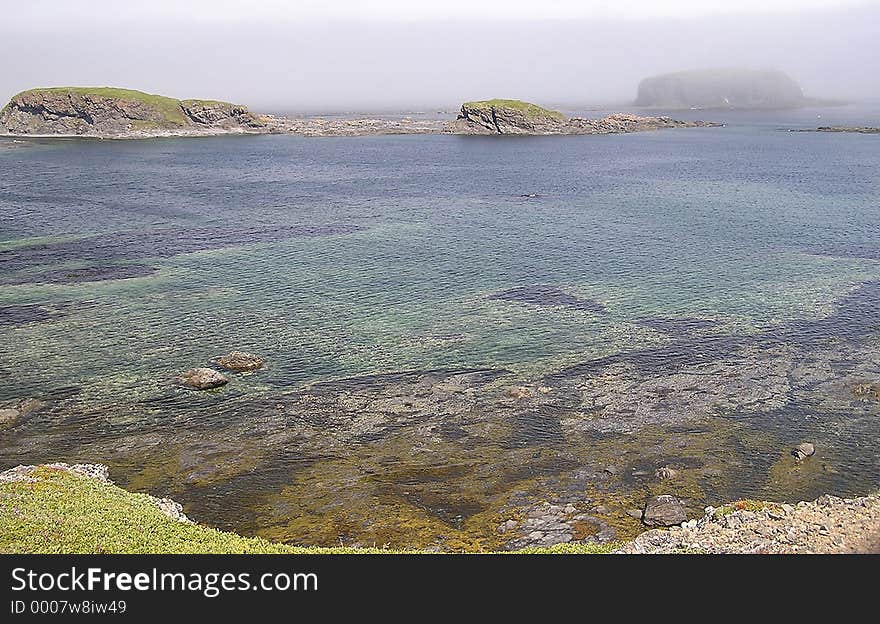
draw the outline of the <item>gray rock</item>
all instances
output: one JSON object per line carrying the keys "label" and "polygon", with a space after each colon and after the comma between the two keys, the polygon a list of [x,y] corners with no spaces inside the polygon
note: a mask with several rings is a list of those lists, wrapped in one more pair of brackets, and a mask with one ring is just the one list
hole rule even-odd
{"label": "gray rock", "polygon": [[226,377],[217,371],[209,368],[195,368],[187,371],[175,380],[180,384],[198,390],[204,390],[216,388],[224,385],[229,382]]}
{"label": "gray rock", "polygon": [[642,510],[636,509],[632,508],[634,509],[628,509],[626,510],[626,514],[631,517],[636,519],[641,520],[643,516],[643,514]]}
{"label": "gray rock", "polygon": [[32,398],[28,398],[17,402],[10,406],[0,410],[0,430],[14,427],[24,422],[43,406],[43,402]]}
{"label": "gray rock", "polygon": [[669,495],[661,495],[648,498],[645,507],[642,520],[645,525],[650,526],[675,526],[687,521],[686,512],[678,499]]}
{"label": "gray rock", "polygon": [[811,456],[815,453],[815,446],[811,443],[806,442],[797,445],[792,449],[791,454],[799,461]]}

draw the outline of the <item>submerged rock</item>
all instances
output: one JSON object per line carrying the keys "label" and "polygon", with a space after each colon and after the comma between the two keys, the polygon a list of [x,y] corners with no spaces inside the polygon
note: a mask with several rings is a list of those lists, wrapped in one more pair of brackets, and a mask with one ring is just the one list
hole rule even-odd
{"label": "submerged rock", "polygon": [[32,398],[28,398],[17,402],[11,406],[0,408],[0,430],[14,427],[26,421],[29,417],[43,406],[43,402],[37,399]]}
{"label": "submerged rock", "polygon": [[656,469],[655,474],[655,478],[662,480],[674,478],[678,475],[677,471],[667,466]]}
{"label": "submerged rock", "polygon": [[506,395],[510,397],[518,400],[528,398],[532,396],[532,392],[528,387],[524,386],[513,386],[507,389]]}
{"label": "submerged rock", "polygon": [[226,370],[239,372],[259,370],[265,363],[265,359],[255,354],[239,351],[232,351],[229,354],[215,358],[213,362]]}
{"label": "submerged rock", "polygon": [[815,446],[811,443],[801,443],[796,446],[792,449],[791,454],[799,461],[800,461],[815,454]]}
{"label": "submerged rock", "polygon": [[489,300],[495,300],[515,302],[524,304],[542,306],[561,306],[596,313],[602,313],[606,308],[601,303],[569,294],[554,286],[548,285],[531,285],[512,288],[489,296]]}
{"label": "submerged rock", "polygon": [[645,507],[642,520],[645,525],[650,526],[675,526],[687,521],[687,517],[684,508],[678,499],[670,495],[661,495],[648,498]]}
{"label": "submerged rock", "polygon": [[198,390],[205,390],[220,387],[228,383],[228,379],[223,375],[217,371],[209,368],[195,368],[187,371],[175,379],[180,384]]}

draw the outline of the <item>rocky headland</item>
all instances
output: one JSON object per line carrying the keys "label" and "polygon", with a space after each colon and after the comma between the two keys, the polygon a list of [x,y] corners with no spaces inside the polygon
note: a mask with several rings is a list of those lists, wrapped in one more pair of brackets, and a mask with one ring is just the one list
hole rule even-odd
{"label": "rocky headland", "polygon": [[715,123],[678,121],[668,117],[649,117],[625,114],[613,114],[600,119],[569,118],[561,113],[519,100],[492,100],[464,103],[456,120],[399,118],[315,117],[296,118],[252,113],[245,106],[210,100],[182,100],[125,89],[76,87],[34,89],[17,94],[0,112],[0,135],[19,137],[73,137],[127,139],[180,136],[211,136],[229,134],[288,134],[313,137],[334,136],[362,136],[395,134],[516,135],[574,135],[622,133],[669,128],[715,126]]}
{"label": "rocky headland", "polygon": [[138,138],[160,136],[194,136],[265,131],[266,124],[244,106],[211,100],[180,100],[126,89],[63,87],[30,90],[17,94],[0,112],[0,130],[9,135],[44,136],[74,136],[104,138]]}
{"label": "rocky headland", "polygon": [[717,68],[670,73],[651,77],[641,80],[634,104],[638,107],[672,109],[772,109],[797,108],[808,103],[799,85],[787,74],[774,70],[755,70],[735,68]]}

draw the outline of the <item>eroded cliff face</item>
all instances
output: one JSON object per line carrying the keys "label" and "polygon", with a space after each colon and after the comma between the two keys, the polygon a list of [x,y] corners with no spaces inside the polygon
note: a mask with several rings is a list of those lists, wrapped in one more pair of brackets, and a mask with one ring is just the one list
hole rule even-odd
{"label": "eroded cliff face", "polygon": [[263,122],[245,107],[221,102],[194,100],[183,101],[126,90],[72,88],[68,89],[37,89],[18,94],[0,112],[0,132],[19,135],[91,136],[106,138],[199,134],[254,131],[264,127]]}
{"label": "eroded cliff face", "polygon": [[266,124],[244,106],[217,101],[193,100],[182,100],[180,103],[183,111],[192,122],[206,126],[217,127],[234,127],[238,126],[250,128],[263,128]]}
{"label": "eroded cliff face", "polygon": [[458,118],[454,123],[454,128],[466,133],[479,134],[563,134],[567,120],[564,115],[529,103],[510,100],[493,100],[480,102],[468,102],[462,105]]}

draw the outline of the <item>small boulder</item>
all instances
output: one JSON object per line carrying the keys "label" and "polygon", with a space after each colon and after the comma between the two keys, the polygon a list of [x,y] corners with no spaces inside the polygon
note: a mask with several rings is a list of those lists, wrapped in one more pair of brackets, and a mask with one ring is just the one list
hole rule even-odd
{"label": "small boulder", "polygon": [[661,495],[648,498],[645,505],[642,520],[645,525],[650,526],[662,526],[666,527],[679,525],[687,521],[686,512],[678,499],[670,495]]}
{"label": "small boulder", "polygon": [[218,357],[211,361],[226,370],[238,372],[254,371],[260,369],[264,364],[265,360],[260,356],[245,352],[237,351],[233,351],[226,355]]}
{"label": "small boulder", "polygon": [[199,390],[206,390],[216,388],[224,385],[229,382],[226,377],[217,371],[209,368],[195,368],[187,371],[175,380],[182,385]]}
{"label": "small boulder", "polygon": [[815,446],[811,443],[801,443],[796,446],[792,449],[791,454],[795,457],[797,461],[801,461],[807,457],[814,455],[815,451]]}

